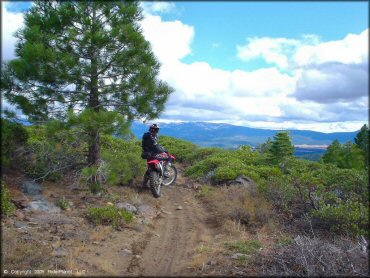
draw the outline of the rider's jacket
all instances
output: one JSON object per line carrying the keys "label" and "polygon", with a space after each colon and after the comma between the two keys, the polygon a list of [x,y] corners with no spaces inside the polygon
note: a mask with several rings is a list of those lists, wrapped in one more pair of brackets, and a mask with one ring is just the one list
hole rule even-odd
{"label": "rider's jacket", "polygon": [[163,147],[157,143],[159,142],[158,141],[157,136],[149,132],[145,132],[142,139],[142,145],[143,153],[144,153],[149,156],[153,156],[156,154],[157,154],[161,153],[165,151]]}

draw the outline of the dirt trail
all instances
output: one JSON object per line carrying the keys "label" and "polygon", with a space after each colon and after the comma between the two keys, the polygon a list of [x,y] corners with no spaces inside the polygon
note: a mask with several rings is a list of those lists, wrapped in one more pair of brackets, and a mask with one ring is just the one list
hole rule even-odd
{"label": "dirt trail", "polygon": [[[207,224],[208,213],[195,198],[193,190],[189,189],[184,186],[185,182],[184,178],[179,175],[176,185],[163,188],[162,196],[158,199],[162,212],[154,223],[152,231],[145,234],[133,244],[133,251],[141,256],[133,257],[128,268],[128,274],[144,276],[170,276],[191,274],[190,266],[194,255],[197,249],[205,243],[212,239],[216,232]],[[178,209],[180,205],[183,209]]]}
{"label": "dirt trail", "polygon": [[[208,258],[199,259],[200,250],[214,242],[218,230],[211,226],[211,212],[206,209],[195,196],[196,192],[190,188],[187,180],[183,177],[181,165],[179,165],[179,175],[175,185],[164,187],[160,198],[154,198],[148,190],[138,194],[134,188],[128,188],[123,194],[123,188],[112,188],[112,194],[129,196],[130,200],[151,208],[153,213],[147,218],[137,215],[138,221],[124,227],[120,230],[116,230],[110,226],[93,225],[85,218],[87,207],[106,206],[108,199],[102,196],[91,196],[84,191],[73,193],[67,187],[45,182],[43,196],[53,203],[63,195],[74,204],[71,210],[62,211],[56,215],[45,212],[36,213],[23,211],[28,220],[10,219],[7,224],[3,223],[4,233],[7,238],[5,251],[11,252],[17,247],[18,253],[11,255],[15,263],[8,259],[7,267],[23,265],[22,259],[32,246],[32,242],[25,247],[23,241],[28,242],[32,240],[40,243],[46,256],[41,255],[35,259],[42,261],[38,265],[39,269],[57,269],[73,270],[76,275],[82,271],[89,276],[175,276],[194,275],[194,270],[205,263]],[[34,262],[26,262],[24,268],[28,267]],[[25,225],[24,229],[16,228],[20,225]],[[160,210],[159,216],[155,213]]]}

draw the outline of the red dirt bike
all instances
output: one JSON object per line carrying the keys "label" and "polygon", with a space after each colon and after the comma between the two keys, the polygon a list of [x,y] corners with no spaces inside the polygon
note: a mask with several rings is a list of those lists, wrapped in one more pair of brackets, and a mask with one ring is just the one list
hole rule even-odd
{"label": "red dirt bike", "polygon": [[147,164],[148,168],[144,176],[143,187],[147,187],[146,186],[149,180],[151,191],[154,197],[158,198],[161,194],[161,186],[166,186],[170,185],[174,183],[177,177],[177,168],[172,164],[176,158],[172,155],[164,152],[159,155],[162,160],[156,159],[148,159]]}

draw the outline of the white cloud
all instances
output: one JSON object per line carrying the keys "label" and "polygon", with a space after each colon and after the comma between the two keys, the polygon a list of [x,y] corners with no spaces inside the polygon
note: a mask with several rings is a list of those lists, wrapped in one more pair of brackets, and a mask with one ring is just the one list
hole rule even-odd
{"label": "white cloud", "polygon": [[271,68],[264,68],[250,72],[243,71],[239,70],[233,71],[231,77],[232,91],[235,96],[254,96],[258,97],[265,96],[276,96],[281,94],[286,95],[293,92],[295,86],[295,82],[294,78],[282,73],[272,66]]}
{"label": "white cloud", "polygon": [[179,21],[162,21],[161,16],[146,15],[144,19],[142,20],[141,25],[143,29],[144,36],[152,43],[153,51],[162,63],[176,61],[191,53],[191,49],[190,46],[194,36],[194,27],[186,25]]}
{"label": "white cloud", "polygon": [[171,12],[175,10],[175,3],[171,2],[166,2],[160,1],[162,2],[156,1],[152,1],[154,2],[140,2],[141,7],[142,7],[145,14],[160,14],[167,13]]}
{"label": "white cloud", "polygon": [[[268,127],[308,129],[325,131],[354,130],[359,129],[366,119],[363,112],[368,110],[360,105],[355,106],[362,112],[356,113],[347,105],[333,105],[338,101],[338,93],[345,100],[348,95],[348,88],[354,88],[352,82],[339,81],[345,77],[359,84],[359,89],[355,95],[352,91],[352,100],[364,97],[362,77],[355,72],[352,77],[346,70],[348,65],[343,64],[342,70],[334,69],[335,65],[321,64],[317,62],[315,70],[311,64],[301,65],[303,54],[297,55],[303,47],[310,46],[314,49],[323,49],[322,44],[316,35],[305,35],[300,39],[275,38],[249,39],[249,44],[237,48],[239,57],[247,61],[259,57],[279,67],[262,68],[254,71],[235,70],[231,71],[217,69],[205,62],[200,61],[189,64],[182,63],[181,59],[191,54],[191,44],[195,35],[195,28],[178,21],[168,22],[164,21],[158,16],[147,15],[143,27],[145,36],[152,44],[154,52],[160,59],[163,64],[161,70],[161,78],[175,88],[175,92],[171,95],[162,119],[168,121],[199,121],[222,122],[260,127]],[[304,94],[303,88],[310,89],[317,88],[326,84],[329,74],[332,79],[328,84],[343,82],[338,92],[338,86],[330,92],[324,93],[318,90],[316,95],[310,91],[311,98]],[[352,45],[354,51],[358,51],[355,43],[350,43],[358,37],[348,36],[343,40],[343,44]],[[279,69],[290,70],[290,74],[284,73]],[[352,113],[353,117],[346,116],[346,112]],[[340,45],[338,40],[333,47]],[[172,40],[173,33],[178,36]]]}
{"label": "white cloud", "polygon": [[298,49],[295,55],[294,59],[298,66],[305,66],[313,64],[320,64],[332,62],[336,62],[346,64],[362,64],[368,62],[368,43],[369,39],[368,34],[368,29],[358,35],[354,34],[349,34],[342,40],[333,41],[325,42],[314,45],[304,45]]}
{"label": "white cloud", "polygon": [[23,26],[23,13],[19,12],[10,12],[6,9],[9,2],[2,1],[1,3],[2,7],[1,12],[2,29],[1,31],[2,41],[1,39],[2,47],[2,60],[5,61],[10,60],[15,58],[15,48],[16,38],[13,36],[16,31]]}
{"label": "white cloud", "polygon": [[274,64],[283,69],[287,68],[289,65],[289,59],[290,53],[294,51],[300,45],[300,41],[294,39],[280,38],[273,38],[265,37],[261,38],[256,37],[252,38],[247,38],[248,43],[244,46],[237,45],[237,55],[241,60],[245,61],[249,61],[253,59],[260,58],[264,59],[266,62]]}

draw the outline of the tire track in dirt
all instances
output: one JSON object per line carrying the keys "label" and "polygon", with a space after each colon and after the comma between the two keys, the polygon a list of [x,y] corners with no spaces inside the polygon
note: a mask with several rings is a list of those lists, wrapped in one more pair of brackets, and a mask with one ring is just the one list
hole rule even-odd
{"label": "tire track in dirt", "polygon": [[[155,221],[152,230],[133,244],[133,249],[140,257],[137,256],[133,258],[127,271],[130,275],[151,276],[161,276],[190,275],[189,270],[194,255],[201,244],[213,238],[216,232],[207,223],[208,213],[196,199],[193,190],[184,187],[185,180],[181,177],[179,177],[177,185],[163,188],[160,204],[162,208],[162,212]],[[182,210],[177,210],[178,206],[182,206]]]}

